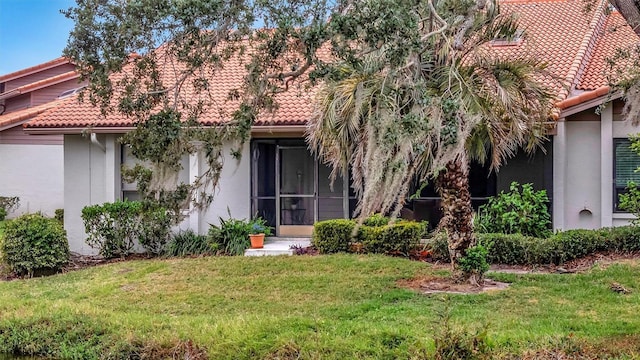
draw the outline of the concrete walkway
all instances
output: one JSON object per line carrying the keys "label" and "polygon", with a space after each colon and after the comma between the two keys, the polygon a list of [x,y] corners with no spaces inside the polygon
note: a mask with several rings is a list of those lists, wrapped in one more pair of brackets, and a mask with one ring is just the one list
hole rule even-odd
{"label": "concrete walkway", "polygon": [[287,238],[269,237],[265,239],[264,247],[260,249],[252,249],[252,248],[245,250],[245,256],[268,256],[289,255],[293,255],[294,251],[290,248],[293,246],[306,247],[310,246],[310,238]]}

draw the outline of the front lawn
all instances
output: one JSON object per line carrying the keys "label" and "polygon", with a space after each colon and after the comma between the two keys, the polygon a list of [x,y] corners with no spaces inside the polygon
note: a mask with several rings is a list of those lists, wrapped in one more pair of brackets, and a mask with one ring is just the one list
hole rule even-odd
{"label": "front lawn", "polygon": [[[0,352],[26,352],[48,354],[58,358],[92,358],[141,353],[154,357],[164,356],[177,349],[191,348],[205,351],[211,359],[274,358],[334,358],[422,358],[434,352],[433,335],[442,325],[445,309],[451,308],[451,325],[471,331],[488,325],[488,341],[495,357],[526,353],[578,352],[583,351],[614,355],[640,353],[640,263],[634,262],[593,269],[587,274],[557,275],[522,275],[490,274],[491,278],[514,283],[505,291],[474,295],[443,295],[427,296],[396,286],[397,280],[434,274],[429,265],[397,258],[378,256],[334,255],[266,258],[218,257],[123,262],[45,278],[0,282]],[[619,294],[609,288],[614,281],[634,291],[628,295]]]}

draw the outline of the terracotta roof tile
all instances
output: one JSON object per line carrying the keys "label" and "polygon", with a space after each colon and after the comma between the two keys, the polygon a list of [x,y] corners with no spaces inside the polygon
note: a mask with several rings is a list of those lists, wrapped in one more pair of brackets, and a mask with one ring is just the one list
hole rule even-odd
{"label": "terracotta roof tile", "polygon": [[631,46],[639,44],[640,40],[623,18],[621,14],[617,12],[613,12],[607,18],[606,24],[603,28],[588,65],[576,89],[583,90],[592,90],[608,84],[610,80],[614,80],[611,76],[620,71],[627,65],[624,60],[617,60],[615,71],[611,73],[608,60],[613,58],[617,50],[627,48]]}
{"label": "terracotta roof tile", "polygon": [[507,13],[515,13],[521,26],[525,31],[525,38],[519,46],[501,47],[492,47],[496,52],[507,57],[512,56],[525,55],[539,60],[547,64],[548,76],[539,79],[556,92],[558,100],[564,100],[580,71],[586,54],[594,42],[592,35],[593,29],[602,25],[604,18],[602,14],[602,7],[596,7],[587,14],[584,10],[584,5],[582,1],[574,0],[536,0],[534,1],[502,1],[500,10]]}
{"label": "terracotta roof tile", "polygon": [[[201,100],[209,104],[204,114],[199,117],[199,121],[206,126],[230,120],[239,103],[239,100],[229,100],[230,91],[241,88],[243,82],[243,78],[246,74],[245,65],[240,59],[234,58],[225,63],[222,69],[217,70],[211,79],[207,93],[198,93],[194,88],[191,81],[187,80],[182,87],[179,96],[179,102],[194,104]],[[43,128],[130,127],[135,126],[135,118],[112,113],[103,116],[98,108],[94,107],[87,101],[81,103],[77,101],[71,101],[63,107],[53,109],[40,115],[33,121],[27,124],[27,128]],[[277,108],[272,112],[262,112],[255,124],[256,126],[269,125],[304,125],[312,113],[311,101],[313,94],[313,90],[306,89],[301,85],[292,84],[290,91],[276,95]],[[174,84],[178,73],[168,59],[163,65],[162,79],[165,84]],[[115,73],[111,80],[115,81],[125,75]],[[132,71],[130,66],[124,69],[125,73]],[[117,99],[112,99],[112,105],[117,105]]]}
{"label": "terracotta roof tile", "polygon": [[12,125],[21,123],[42,113],[50,109],[58,106],[64,103],[65,100],[56,100],[36,106],[23,109],[0,115],[0,129],[6,128]]}
{"label": "terracotta roof tile", "polygon": [[[612,14],[608,20],[605,14],[605,1],[603,0],[588,13],[584,12],[584,2],[580,0],[507,0],[501,2],[501,11],[516,13],[525,32],[525,39],[513,46],[491,46],[492,50],[503,56],[531,56],[547,64],[548,76],[539,79],[555,91],[559,102],[565,101],[577,85],[595,89],[607,84],[601,77],[595,76],[602,65],[588,63],[590,59],[600,64],[602,56],[614,46],[639,39],[630,37],[625,29],[622,36],[608,32],[602,39],[602,30],[610,24],[618,24],[619,18]],[[134,119],[116,115],[101,116],[99,110],[86,103],[73,101],[43,113],[26,126],[31,128],[129,127],[134,125]],[[227,100],[229,91],[240,87],[246,71],[240,60],[235,60],[228,63],[211,78],[210,91],[212,105],[201,119],[204,124],[213,124],[229,120],[238,103]],[[281,125],[304,125],[312,113],[313,90],[301,88],[279,94],[276,99],[280,107],[273,113],[263,113],[257,121],[256,126]],[[187,85],[180,95],[184,101],[193,102],[204,98]],[[168,84],[177,75],[168,61],[163,75]]]}
{"label": "terracotta roof tile", "polygon": [[75,79],[81,76],[75,71],[70,71],[65,73],[54,76],[38,81],[24,85],[1,94],[0,95],[0,99],[6,99],[33,91],[39,89],[59,83],[70,80]]}
{"label": "terracotta roof tile", "polygon": [[62,57],[40,64],[14,72],[0,76],[0,82],[3,82],[22,77],[31,74],[66,63],[70,63],[70,61],[63,57]]}

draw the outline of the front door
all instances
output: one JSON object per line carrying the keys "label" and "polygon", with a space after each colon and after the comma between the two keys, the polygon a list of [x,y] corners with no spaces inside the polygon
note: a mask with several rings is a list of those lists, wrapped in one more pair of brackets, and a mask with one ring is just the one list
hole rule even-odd
{"label": "front door", "polygon": [[278,146],[277,157],[277,183],[278,192],[276,205],[279,209],[278,236],[309,236],[313,228],[313,224],[316,218],[316,210],[317,205],[316,194],[316,163],[307,148],[302,146]]}
{"label": "front door", "polygon": [[311,235],[314,222],[331,219],[348,218],[351,210],[350,204],[355,204],[355,198],[349,193],[348,184],[339,176],[331,186],[330,180],[330,169],[313,157],[302,139],[261,139],[252,141],[252,214],[263,217],[269,225],[275,228],[277,237],[306,237]]}

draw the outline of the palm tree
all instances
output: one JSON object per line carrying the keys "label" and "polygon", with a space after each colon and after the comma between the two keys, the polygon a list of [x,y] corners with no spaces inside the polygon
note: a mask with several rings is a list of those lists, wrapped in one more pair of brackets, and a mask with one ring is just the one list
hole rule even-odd
{"label": "palm tree", "polygon": [[525,58],[502,58],[487,49],[485,45],[499,35],[513,36],[519,30],[513,17],[499,15],[497,7],[475,13],[471,22],[455,22],[432,12],[437,21],[425,27],[424,45],[421,51],[410,55],[404,67],[393,66],[385,61],[385,47],[372,51],[359,63],[342,63],[338,77],[325,82],[318,94],[317,111],[308,128],[307,139],[311,148],[333,167],[333,176],[351,171],[359,201],[356,211],[361,217],[374,212],[390,212],[397,217],[409,191],[409,185],[415,177],[423,181],[434,180],[442,199],[443,216],[440,227],[447,232],[454,275],[458,280],[466,280],[470,276],[459,271],[458,262],[476,242],[472,221],[473,213],[468,185],[469,157],[490,162],[494,170],[521,146],[531,149],[544,137],[543,127],[551,107],[551,95],[538,80],[544,75],[542,65]]}

